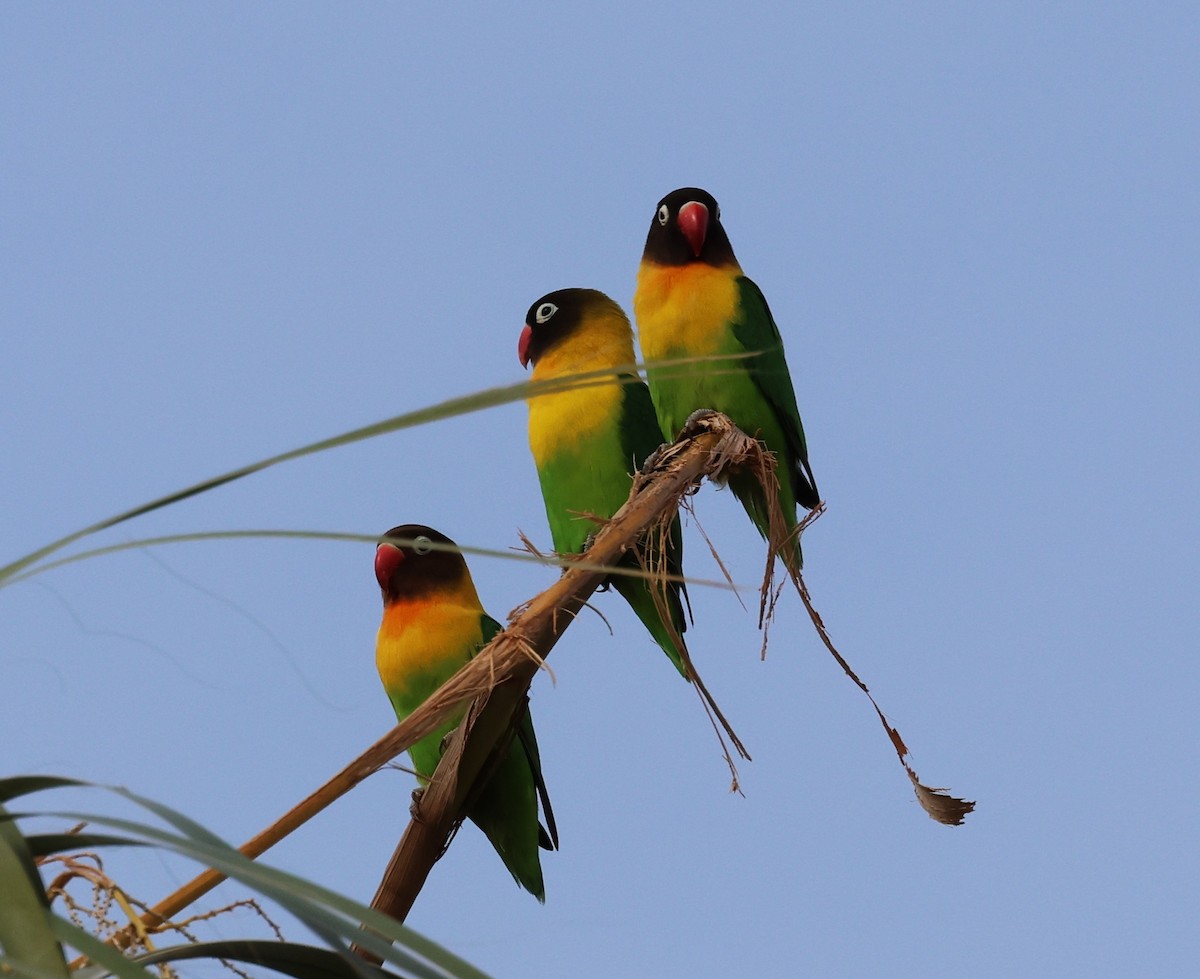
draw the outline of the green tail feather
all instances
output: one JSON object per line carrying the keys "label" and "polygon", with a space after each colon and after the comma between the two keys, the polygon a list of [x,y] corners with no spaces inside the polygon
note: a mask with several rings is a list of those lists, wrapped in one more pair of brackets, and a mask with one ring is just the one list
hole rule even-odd
{"label": "green tail feather", "polygon": [[614,588],[627,602],[658,644],[671,660],[684,678],[688,680],[689,674],[685,664],[686,652],[683,636],[686,626],[685,618],[678,592],[668,587],[664,596],[678,640],[673,637],[670,629],[664,622],[652,592],[653,584],[645,579],[622,576],[614,576],[610,579]]}
{"label": "green tail feather", "polygon": [[468,811],[468,816],[485,834],[518,884],[544,903],[545,891],[539,855],[541,828],[537,819],[537,797],[529,760],[521,747],[519,739],[515,738],[499,766]]}
{"label": "green tail feather", "polygon": [[[545,892],[538,848],[557,849],[557,831],[542,775],[539,755],[530,712],[526,705],[516,732],[487,781],[468,804],[466,814],[485,834],[518,884],[544,903]],[[441,759],[444,737],[460,723],[462,717],[455,717],[409,749],[414,767],[423,777],[423,782],[432,776]],[[402,720],[444,681],[448,674],[441,670],[415,682],[400,695],[388,690],[398,719]],[[481,624],[481,640],[471,656],[501,631],[498,623],[484,613]],[[539,797],[548,831],[543,829],[538,818]]]}
{"label": "green tail feather", "polygon": [[[764,492],[756,476],[750,472],[733,476],[728,483],[730,489],[741,503],[754,524],[764,539],[769,539],[769,513]],[[780,503],[785,524],[789,532],[793,531],[797,525],[796,507],[789,487],[781,486]],[[803,559],[799,536],[795,535],[793,542],[796,571],[803,567]],[[780,553],[783,558],[787,561],[787,555]]]}

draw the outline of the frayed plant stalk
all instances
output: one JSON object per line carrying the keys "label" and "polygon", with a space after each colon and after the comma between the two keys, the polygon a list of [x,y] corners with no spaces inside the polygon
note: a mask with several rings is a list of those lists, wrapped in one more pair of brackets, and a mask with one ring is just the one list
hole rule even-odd
{"label": "frayed plant stalk", "polygon": [[759,625],[764,634],[762,654],[765,659],[767,632],[783,587],[775,587],[776,556],[782,559],[788,576],[800,597],[823,644],[850,680],[866,695],[885,730],[901,764],[912,784],[918,802],[930,817],[944,825],[961,825],[966,816],[974,810],[976,803],[951,796],[942,788],[933,788],[923,784],[908,759],[909,751],[897,728],[890,723],[869,689],[834,644],[820,614],[815,607],[797,562],[794,544],[808,526],[824,512],[823,501],[790,531],[787,526],[779,502],[778,476],[772,455],[764,450],[754,462],[754,473],[765,491],[768,513],[768,549],[763,581],[760,590]]}
{"label": "frayed plant stalk", "polygon": [[[661,620],[667,628],[682,656],[687,676],[698,696],[720,745],[731,775],[731,791],[741,793],[737,767],[729,747],[730,742],[739,756],[748,761],[752,758],[705,684],[681,636],[677,633],[667,604],[666,583],[669,576],[667,565],[668,539],[678,511],[673,509],[660,515],[646,531],[643,540],[645,546],[636,548],[638,564],[652,582],[651,593]],[[691,618],[691,602],[685,591],[683,597],[687,607],[687,615]],[[650,559],[647,555],[657,555],[657,560]]]}

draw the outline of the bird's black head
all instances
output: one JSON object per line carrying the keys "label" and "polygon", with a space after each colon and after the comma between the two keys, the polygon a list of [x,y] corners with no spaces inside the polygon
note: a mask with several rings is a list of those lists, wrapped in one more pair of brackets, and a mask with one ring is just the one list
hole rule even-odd
{"label": "bird's black head", "polygon": [[441,549],[457,547],[453,541],[444,535],[424,525],[410,524],[393,527],[383,536],[397,540],[381,542],[377,547],[375,559],[375,572],[386,604],[401,599],[411,600],[454,588],[468,573],[464,559],[458,551]]}
{"label": "bird's black head", "polygon": [[589,314],[608,309],[623,315],[614,301],[597,289],[567,288],[546,294],[530,306],[518,345],[518,356],[523,366],[536,363],[543,354],[575,333],[582,325]]}
{"label": "bird's black head", "polygon": [[699,262],[718,267],[737,264],[728,238],[720,222],[720,208],[714,197],[702,188],[687,187],[676,190],[665,196],[658,204],[651,222],[642,259],[666,266],[679,266]]}

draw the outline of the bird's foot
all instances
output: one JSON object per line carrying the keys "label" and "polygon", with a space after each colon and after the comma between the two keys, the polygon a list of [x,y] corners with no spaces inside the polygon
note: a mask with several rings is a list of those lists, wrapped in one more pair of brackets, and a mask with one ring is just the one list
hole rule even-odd
{"label": "bird's foot", "polygon": [[694,427],[698,427],[705,418],[719,414],[715,409],[701,408],[692,412],[686,421],[681,434],[689,434]]}
{"label": "bird's foot", "polygon": [[647,455],[640,469],[642,475],[647,476],[660,467],[673,455],[679,450],[676,441],[681,438],[698,434],[697,430],[706,418],[719,414],[713,409],[702,408],[695,411],[689,416],[684,425],[674,440],[664,443]]}
{"label": "bird's foot", "polygon": [[647,455],[644,460],[640,470],[643,475],[648,475],[659,467],[666,457],[671,446],[671,443],[664,443]]}
{"label": "bird's foot", "polygon": [[[586,555],[591,548],[595,540],[596,534],[589,534],[585,540],[581,551],[580,556]],[[597,592],[606,592],[610,590],[611,584],[610,579],[605,579],[596,589]]]}

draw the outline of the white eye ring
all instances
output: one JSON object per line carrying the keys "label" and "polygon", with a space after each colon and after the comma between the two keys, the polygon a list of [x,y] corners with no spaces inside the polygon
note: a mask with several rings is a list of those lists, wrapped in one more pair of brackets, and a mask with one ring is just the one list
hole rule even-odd
{"label": "white eye ring", "polygon": [[664,226],[668,223],[669,217],[669,210],[666,204],[660,206],[657,214],[657,218],[660,225]]}
{"label": "white eye ring", "polygon": [[423,535],[415,538],[412,545],[413,552],[418,555],[424,555],[430,552],[433,548],[431,539]]}
{"label": "white eye ring", "polygon": [[539,306],[535,312],[535,319],[537,324],[544,324],[558,311],[558,307],[554,304],[550,302],[545,302]]}

